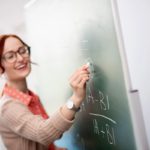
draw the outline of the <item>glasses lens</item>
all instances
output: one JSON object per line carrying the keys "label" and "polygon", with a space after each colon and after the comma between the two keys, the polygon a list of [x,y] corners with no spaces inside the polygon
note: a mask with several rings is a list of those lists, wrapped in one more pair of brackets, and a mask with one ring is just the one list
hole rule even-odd
{"label": "glasses lens", "polygon": [[23,47],[19,49],[18,52],[22,57],[28,57],[29,55],[29,51],[28,47]]}
{"label": "glasses lens", "polygon": [[13,52],[8,52],[7,55],[6,53],[4,57],[7,62],[13,63],[16,59],[15,53]]}

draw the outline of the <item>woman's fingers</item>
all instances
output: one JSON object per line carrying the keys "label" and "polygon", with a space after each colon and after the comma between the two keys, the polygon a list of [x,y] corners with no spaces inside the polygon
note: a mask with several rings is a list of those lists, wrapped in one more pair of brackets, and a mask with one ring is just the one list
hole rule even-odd
{"label": "woman's fingers", "polygon": [[83,66],[75,71],[75,72],[70,78],[70,82],[72,82],[81,76],[85,74],[89,75],[88,67],[89,66],[85,65]]}
{"label": "woman's fingers", "polygon": [[70,78],[70,80],[75,80],[79,75],[88,74],[90,73],[86,70],[79,70],[75,72]]}
{"label": "woman's fingers", "polygon": [[70,80],[70,84],[72,88],[73,92],[74,100],[75,98],[77,102],[78,100],[78,103],[82,102],[83,98],[84,99],[86,91],[85,88],[86,90],[85,86],[86,88],[86,81],[89,80],[89,74],[88,67],[89,66],[85,65],[79,68],[79,69],[75,71],[73,75],[71,76]]}
{"label": "woman's fingers", "polygon": [[78,83],[79,88],[84,88],[85,84],[89,79],[89,77],[85,77],[87,78],[83,78],[79,84]]}
{"label": "woman's fingers", "polygon": [[85,70],[89,72],[88,68],[89,70],[89,66],[90,65],[86,64],[82,66],[81,69],[81,70]]}
{"label": "woman's fingers", "polygon": [[80,84],[81,82],[84,83],[83,81],[85,80],[86,82],[89,78],[89,73],[87,72],[79,72],[81,73],[77,73],[75,76],[74,75],[70,81],[71,86],[76,87],[79,85],[80,87],[79,83]]}
{"label": "woman's fingers", "polygon": [[76,70],[74,74],[71,74],[73,75],[69,78],[74,78],[74,76],[78,73],[82,72],[82,70],[84,74],[84,71],[88,71],[88,65],[83,65],[83,66]]}

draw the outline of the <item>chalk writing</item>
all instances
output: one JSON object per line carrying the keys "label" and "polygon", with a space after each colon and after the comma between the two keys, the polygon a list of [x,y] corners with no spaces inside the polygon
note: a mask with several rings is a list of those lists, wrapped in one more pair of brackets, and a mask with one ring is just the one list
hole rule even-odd
{"label": "chalk writing", "polygon": [[[95,117],[102,117],[100,118],[107,120],[105,121],[107,122],[102,124],[98,123],[97,119],[93,119],[92,117],[93,123],[94,134],[98,135],[99,136],[103,139],[107,140],[108,144],[112,145],[116,145],[115,134],[114,125],[117,125],[117,122],[113,119],[108,116],[101,114],[100,114],[89,112],[89,115]],[[95,93],[94,92],[95,97],[93,96],[91,88],[88,89],[87,104],[90,104],[98,106],[97,104],[99,104],[99,108],[100,110],[105,112],[105,111],[109,111],[110,109],[110,105],[109,96],[108,94],[104,94],[102,91],[98,90],[97,91],[99,92]]]}
{"label": "chalk writing", "polygon": [[110,125],[106,124],[106,129],[107,137],[109,144],[115,144],[115,139],[114,132],[114,128],[110,127]]}
{"label": "chalk writing", "polygon": [[91,103],[89,102],[95,103],[95,100],[93,94],[92,96],[91,88],[89,88],[89,95],[87,97],[87,103]]}
{"label": "chalk writing", "polygon": [[93,119],[93,122],[94,134],[101,136],[103,139],[106,138],[107,142],[112,145],[115,145],[116,144],[115,137],[114,128],[110,126],[110,125],[106,123],[105,125],[98,124],[98,121],[95,119]]}
{"label": "chalk writing", "polygon": [[[104,115],[106,111],[106,114],[108,114],[108,110],[109,112],[111,108],[109,96],[108,94],[103,92],[103,91],[99,89],[95,90],[94,87],[94,85],[92,85],[92,80],[90,80],[88,88],[87,87],[86,101],[82,103],[81,108],[81,113],[82,111],[86,112],[86,108],[88,111],[87,111],[90,116],[92,116],[93,128],[93,132],[96,136],[97,135],[104,140],[109,144],[112,145],[116,145],[115,131],[115,127],[117,124],[117,122],[113,119],[106,115]],[[90,108],[92,108],[91,105],[95,106],[93,107],[94,109],[90,109],[90,111],[89,113],[88,107],[90,104]],[[100,121],[99,123],[99,119],[96,119],[96,117],[103,119],[105,121]],[[92,64],[92,62],[90,68],[92,70],[95,70],[91,68],[94,68]],[[96,110],[96,112],[100,112],[101,113],[97,113],[93,112]],[[94,76],[94,71],[93,74]]]}
{"label": "chalk writing", "polygon": [[94,132],[94,133],[99,135],[100,133],[97,120],[95,119],[93,119]]}
{"label": "chalk writing", "polygon": [[89,113],[89,115],[94,116],[102,117],[102,118],[106,119],[115,124],[116,124],[118,123],[114,120],[104,115],[99,114]]}
{"label": "chalk writing", "polygon": [[[99,90],[98,92],[99,94],[99,102],[102,110],[109,110],[109,102],[108,95],[105,97],[103,93]],[[106,97],[106,101],[104,101],[105,99]]]}
{"label": "chalk writing", "polygon": [[91,103],[93,104],[98,103],[100,105],[100,109],[106,111],[110,109],[110,105],[109,102],[110,104],[109,100],[109,96],[107,94],[103,95],[105,94],[101,91],[99,90],[97,91],[99,92],[94,94],[98,95],[97,98],[94,97],[92,93],[90,86],[88,89],[88,94],[86,100],[88,104]]}

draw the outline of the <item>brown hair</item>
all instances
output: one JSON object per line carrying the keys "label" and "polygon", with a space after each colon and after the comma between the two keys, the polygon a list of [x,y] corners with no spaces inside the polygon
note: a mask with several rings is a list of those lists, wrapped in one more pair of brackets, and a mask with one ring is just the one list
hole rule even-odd
{"label": "brown hair", "polygon": [[2,69],[1,73],[5,72],[4,71],[4,67],[3,69],[1,62],[1,58],[4,50],[4,45],[7,38],[12,37],[13,37],[19,40],[23,45],[28,46],[20,37],[14,34],[2,34],[4,35],[0,35],[0,71]]}

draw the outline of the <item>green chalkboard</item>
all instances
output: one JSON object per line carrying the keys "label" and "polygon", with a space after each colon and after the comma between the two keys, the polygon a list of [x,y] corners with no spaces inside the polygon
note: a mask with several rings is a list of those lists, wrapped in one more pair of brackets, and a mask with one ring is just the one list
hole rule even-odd
{"label": "green chalkboard", "polygon": [[87,83],[86,97],[80,111],[76,116],[75,122],[71,129],[65,133],[61,139],[56,142],[56,144],[69,150],[137,150],[133,122],[135,123],[131,114],[129,94],[127,84],[125,64],[123,52],[120,40],[121,36],[118,31],[118,25],[116,21],[115,7],[112,5],[114,0],[54,0],[52,1],[47,0],[43,1],[38,1],[30,8],[26,10],[27,28],[28,33],[30,34],[31,44],[33,48],[32,52],[33,60],[40,64],[35,73],[33,69],[34,76],[33,80],[37,77],[36,90],[39,94],[44,105],[48,112],[55,111],[58,107],[57,103],[63,100],[60,104],[64,104],[71,95],[71,90],[68,84],[68,78],[75,69],[88,62],[90,63],[90,79]]}
{"label": "green chalkboard", "polygon": [[99,17],[96,21],[93,20],[94,16],[88,18],[89,20],[85,22],[86,26],[82,30],[82,34],[80,37],[80,49],[82,56],[82,62],[90,62],[90,71],[91,73],[90,80],[87,84],[87,89],[86,98],[84,102],[81,107],[81,111],[77,114],[75,123],[73,127],[65,134],[61,140],[57,142],[59,146],[60,145],[65,147],[69,150],[136,150],[135,138],[134,137],[130,111],[129,106],[129,100],[127,94],[127,89],[125,83],[125,79],[119,46],[115,27],[113,14],[110,0],[96,0],[92,1],[88,0],[87,3],[91,3],[95,7],[101,7],[98,9],[94,10]]}

